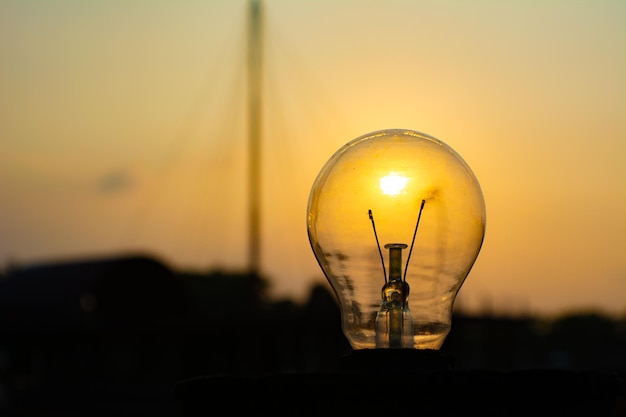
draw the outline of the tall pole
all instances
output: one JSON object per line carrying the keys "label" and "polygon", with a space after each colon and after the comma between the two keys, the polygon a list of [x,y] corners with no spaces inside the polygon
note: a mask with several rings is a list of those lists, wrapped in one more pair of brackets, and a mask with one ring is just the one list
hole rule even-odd
{"label": "tall pole", "polygon": [[250,0],[249,4],[248,41],[248,126],[249,156],[248,186],[249,194],[249,273],[260,276],[260,246],[261,190],[261,148],[260,144],[262,129],[262,34],[262,15],[261,0]]}

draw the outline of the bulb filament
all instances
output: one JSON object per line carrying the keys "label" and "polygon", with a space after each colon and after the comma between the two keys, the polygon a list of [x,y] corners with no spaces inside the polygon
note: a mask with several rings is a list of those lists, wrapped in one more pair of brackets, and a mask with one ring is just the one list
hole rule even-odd
{"label": "bulb filament", "polygon": [[384,259],[380,245],[373,216],[371,208],[370,210],[369,208],[368,213],[369,217],[371,221],[375,238],[383,269],[383,272],[385,283],[387,282],[387,276],[386,272]]}
{"label": "bulb filament", "polygon": [[404,274],[404,281],[406,281],[406,275],[408,268],[409,262],[412,252],[417,232],[424,207],[425,203],[425,202],[424,198],[421,203],[420,209],[418,215],[414,232],[410,249],[407,258]]}
{"label": "bulb filament", "polygon": [[[417,231],[420,223],[421,217],[425,204],[425,200],[422,199],[412,239],[412,241],[407,258],[406,264],[404,272],[403,280],[406,281],[406,275],[408,268],[409,262],[413,249],[414,244],[416,237]],[[384,259],[376,229],[375,223],[372,211],[370,208],[368,211],[368,215],[372,224],[372,226],[377,246],[381,261],[385,283],[389,282],[388,281]],[[388,249],[389,244],[384,247]],[[408,246],[404,245],[404,249]]]}

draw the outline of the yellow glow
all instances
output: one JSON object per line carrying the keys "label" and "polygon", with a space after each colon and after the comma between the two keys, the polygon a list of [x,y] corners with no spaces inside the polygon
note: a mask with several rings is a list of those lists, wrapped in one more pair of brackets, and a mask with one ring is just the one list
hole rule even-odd
{"label": "yellow glow", "polygon": [[[412,128],[432,134],[456,148],[480,178],[489,212],[485,246],[462,291],[463,307],[481,313],[488,298],[494,311],[556,314],[561,308],[592,304],[619,314],[624,311],[626,288],[626,184],[626,122],[626,39],[623,35],[626,1],[562,2],[430,1],[371,2],[359,11],[349,2],[271,1],[263,2],[265,31],[262,160],[262,273],[271,283],[268,294],[279,300],[295,296],[298,302],[307,303],[312,282],[327,285],[302,226],[309,189],[322,164],[347,139],[382,128]],[[0,270],[8,264],[139,249],[154,253],[184,269],[247,268],[247,137],[245,71],[241,58],[246,46],[246,1],[179,2],[166,0],[158,2],[86,2],[79,8],[72,2],[0,2],[0,14],[12,16],[11,24],[3,24],[0,49],[12,70],[0,71],[3,116],[0,161]],[[366,210],[373,209],[382,242],[410,242],[421,200],[427,201],[415,244],[425,243],[435,208],[444,203],[446,190],[432,181],[440,172],[436,165],[417,166],[409,157],[399,166],[387,155],[357,164],[355,169],[377,172],[376,176],[359,178],[345,192],[348,221],[336,227],[361,229],[370,243],[373,231]],[[391,172],[411,178],[399,195],[384,195],[378,181]],[[128,186],[102,192],[97,181],[112,172],[129,173]],[[356,13],[363,22],[395,22],[383,31],[372,31],[369,24],[345,26]],[[406,236],[387,233],[404,220]],[[414,33],[414,16],[420,15],[423,32]],[[32,35],[46,32],[46,48]],[[411,259],[423,262],[416,247]],[[593,292],[585,285],[594,276]],[[317,20],[325,22],[322,35]]]}
{"label": "yellow glow", "polygon": [[397,195],[404,190],[408,182],[408,178],[397,174],[392,172],[388,175],[380,179],[380,186],[384,194],[389,195]]}

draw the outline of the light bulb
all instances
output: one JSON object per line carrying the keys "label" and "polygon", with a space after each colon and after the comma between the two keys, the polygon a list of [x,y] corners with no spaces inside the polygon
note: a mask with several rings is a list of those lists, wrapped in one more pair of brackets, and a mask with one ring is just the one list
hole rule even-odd
{"label": "light bulb", "polygon": [[336,295],[341,309],[343,332],[354,350],[367,349],[440,349],[451,328],[452,309],[457,295],[480,251],[485,233],[486,217],[483,194],[475,175],[467,164],[450,146],[431,136],[412,130],[391,129],[373,132],[359,137],[342,146],[324,165],[314,182],[309,196],[307,219],[308,235],[314,255]]}

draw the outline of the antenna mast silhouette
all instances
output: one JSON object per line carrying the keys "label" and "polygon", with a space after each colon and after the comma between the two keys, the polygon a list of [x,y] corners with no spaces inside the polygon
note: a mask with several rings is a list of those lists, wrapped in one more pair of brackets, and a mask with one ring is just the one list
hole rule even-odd
{"label": "antenna mast silhouette", "polygon": [[262,51],[263,44],[261,0],[250,0],[249,7],[247,66],[248,70],[248,126],[249,160],[248,182],[249,196],[249,245],[248,250],[249,274],[260,276],[260,248],[261,188],[261,146],[260,146],[262,127]]}

